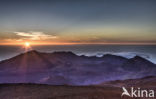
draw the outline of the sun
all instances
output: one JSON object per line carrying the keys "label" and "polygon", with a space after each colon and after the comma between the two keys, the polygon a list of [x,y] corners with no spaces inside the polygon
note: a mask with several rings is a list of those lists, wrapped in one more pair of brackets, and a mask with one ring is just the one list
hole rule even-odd
{"label": "sun", "polygon": [[30,43],[29,42],[25,42],[25,47],[30,47]]}

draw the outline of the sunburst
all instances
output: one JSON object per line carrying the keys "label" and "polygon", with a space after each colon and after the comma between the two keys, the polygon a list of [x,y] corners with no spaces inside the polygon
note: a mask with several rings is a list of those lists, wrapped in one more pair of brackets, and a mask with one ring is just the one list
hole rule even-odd
{"label": "sunburst", "polygon": [[30,43],[29,42],[25,42],[25,44],[24,44],[26,48],[29,48],[30,47]]}

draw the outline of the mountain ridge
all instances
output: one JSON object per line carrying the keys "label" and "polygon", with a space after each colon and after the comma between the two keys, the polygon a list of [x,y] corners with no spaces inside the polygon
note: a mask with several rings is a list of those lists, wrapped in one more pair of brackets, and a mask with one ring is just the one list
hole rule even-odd
{"label": "mountain ridge", "polygon": [[[129,59],[119,56],[108,54],[101,56],[103,57],[89,56],[79,56],[73,53],[74,52],[67,51],[48,53],[39,52],[35,50],[33,50],[28,52],[20,54],[14,57],[0,62],[0,75],[4,75],[3,76],[0,80],[0,84],[2,82],[29,82],[48,83],[55,84],[58,82],[59,84],[63,84],[68,83],[66,84],[84,85],[100,83],[100,82],[114,80],[120,80],[143,77],[151,75],[156,75],[156,65],[149,61],[139,56]],[[58,76],[61,79],[57,79]],[[54,81],[52,80],[57,80],[53,83]],[[18,77],[19,79],[15,78]],[[45,79],[48,78],[49,76],[49,79]],[[9,78],[9,80],[6,79]]]}

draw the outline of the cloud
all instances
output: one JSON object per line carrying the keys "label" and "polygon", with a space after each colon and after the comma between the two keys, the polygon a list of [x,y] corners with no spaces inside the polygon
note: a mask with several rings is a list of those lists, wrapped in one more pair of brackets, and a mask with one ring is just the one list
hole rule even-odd
{"label": "cloud", "polygon": [[42,32],[37,32],[31,31],[29,32],[14,32],[16,35],[21,37],[20,41],[21,40],[26,40],[24,39],[35,40],[43,40],[54,39],[58,37],[56,36],[54,36],[46,34]]}

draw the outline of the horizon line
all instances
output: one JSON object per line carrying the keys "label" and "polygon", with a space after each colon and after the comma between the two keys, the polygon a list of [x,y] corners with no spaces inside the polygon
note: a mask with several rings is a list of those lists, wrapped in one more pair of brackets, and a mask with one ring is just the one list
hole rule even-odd
{"label": "horizon line", "polygon": [[[30,41],[31,46],[37,46],[42,45],[40,46],[49,45],[156,45],[156,43],[136,43],[138,42],[134,43],[126,43],[128,42],[124,43],[31,43]],[[18,45],[16,46],[20,45],[24,45],[24,43],[0,43],[0,45],[3,45],[10,46],[8,45],[12,46],[10,45],[14,46]]]}

